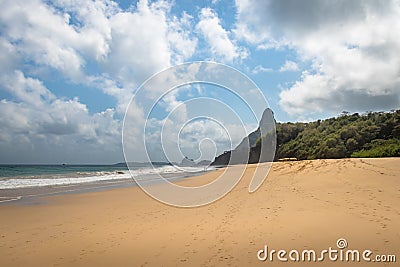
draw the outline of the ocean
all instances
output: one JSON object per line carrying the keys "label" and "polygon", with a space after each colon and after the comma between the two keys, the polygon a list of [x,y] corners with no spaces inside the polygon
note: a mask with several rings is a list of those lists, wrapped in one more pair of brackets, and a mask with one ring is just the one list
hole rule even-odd
{"label": "ocean", "polygon": [[156,164],[155,168],[143,165],[141,166],[130,166],[131,174],[125,164],[119,164],[117,165],[0,165],[0,189],[12,189],[57,186],[83,184],[106,181],[116,181],[132,179],[132,175],[139,179],[145,179],[150,182],[156,173],[160,173],[165,174],[173,179],[196,175],[196,173],[205,171],[203,167],[179,168],[169,165]]}

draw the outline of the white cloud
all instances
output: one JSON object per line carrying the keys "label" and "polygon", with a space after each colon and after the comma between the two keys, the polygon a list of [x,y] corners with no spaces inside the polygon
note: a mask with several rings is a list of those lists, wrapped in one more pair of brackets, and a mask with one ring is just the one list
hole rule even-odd
{"label": "white cloud", "polygon": [[254,27],[253,28],[247,20],[247,19],[243,18],[243,13],[246,9],[241,8],[237,2],[238,14],[239,14],[238,18],[238,22],[235,27],[232,31],[235,35],[237,39],[242,40],[244,40],[251,44],[256,45],[258,45],[259,50],[260,49],[264,49],[271,46],[265,43],[269,40],[269,36],[267,32],[262,31],[258,31],[258,29]]}
{"label": "white cloud", "polygon": [[[136,9],[129,11],[121,11],[114,1],[55,1],[48,4],[38,0],[28,1],[1,1],[0,6],[1,21],[4,26],[2,46],[10,51],[8,58],[0,58],[6,67],[13,61],[9,58],[12,54],[23,62],[34,62],[37,68],[28,70],[31,75],[41,75],[41,69],[44,74],[49,68],[57,70],[72,83],[96,87],[101,84],[92,82],[107,78],[119,86],[114,86],[111,96],[121,95],[131,97],[125,90],[131,91],[151,75],[175,63],[183,61],[192,56],[195,50],[197,39],[191,35],[191,17],[184,13],[179,17],[170,15],[171,4],[163,1],[149,3],[143,0],[138,2]],[[88,62],[94,62],[99,68],[99,73],[88,75]],[[100,86],[104,93],[109,94],[110,90],[103,90],[105,86]]]}
{"label": "white cloud", "polygon": [[46,101],[50,101],[56,98],[39,80],[30,78],[26,78],[22,72],[17,70],[11,75],[3,75],[0,77],[2,85],[7,91],[13,95],[19,100],[32,106],[39,107],[43,106]]}
{"label": "white cloud", "polygon": [[[68,162],[107,162],[111,157],[120,159],[120,145],[119,141],[120,131],[120,123],[114,119],[115,112],[111,109],[98,113],[90,114],[85,105],[79,102],[77,98],[68,100],[58,99],[38,80],[30,77],[26,77],[22,72],[18,71],[11,76],[2,76],[1,82],[5,87],[13,89],[13,93],[18,102],[4,100],[0,100],[0,111],[2,115],[0,119],[0,147],[1,151],[7,151],[7,153],[0,153],[0,162],[25,162],[38,163],[68,160]],[[67,150],[72,155],[66,155]]]}
{"label": "white cloud", "polygon": [[254,45],[270,49],[284,47],[296,50],[299,56],[303,61],[312,62],[311,66],[293,86],[282,91],[280,95],[280,106],[290,114],[311,114],[316,112],[337,113],[345,109],[351,111],[359,111],[397,108],[400,104],[400,60],[397,54],[400,49],[400,41],[395,33],[400,32],[400,6],[398,1],[337,1],[333,3],[329,1],[286,1],[236,0],[238,11],[238,31],[242,30],[242,38]]}
{"label": "white cloud", "polygon": [[111,38],[110,51],[103,63],[102,67],[116,79],[132,88],[132,84],[140,84],[151,75],[175,63],[181,62],[189,58],[193,55],[197,44],[197,39],[191,35],[191,23],[192,17],[184,13],[181,18],[170,14],[170,4],[166,2],[156,2],[149,4],[145,1],[138,1],[136,12],[119,12],[110,18],[111,30]]}
{"label": "white cloud", "polygon": [[[157,161],[163,160],[164,154],[171,162],[180,162],[186,156],[196,160],[205,159],[212,160],[213,156],[221,154],[225,151],[235,147],[240,143],[247,132],[254,129],[254,125],[248,125],[226,124],[221,125],[212,120],[204,119],[196,119],[189,122],[183,122],[178,119],[169,117],[167,120],[161,120],[151,119],[147,121],[146,135],[147,149],[150,159]],[[208,140],[207,144],[202,144],[210,149],[206,151],[201,151],[202,140]],[[161,131],[162,133],[162,147],[161,144]]]}
{"label": "white cloud", "polygon": [[[90,57],[98,61],[105,58],[110,49],[111,33],[111,26],[109,20],[110,18],[121,11],[116,3],[108,0],[100,1],[99,0],[93,1],[87,1],[73,0],[69,1],[58,0],[51,2],[55,7],[63,9],[63,15],[66,23],[74,28],[79,34],[79,40],[75,44],[81,53],[86,57]],[[71,17],[71,13],[74,18],[72,18],[79,23],[74,23]]]}
{"label": "white cloud", "polygon": [[295,62],[288,60],[281,66],[282,67],[278,70],[281,72],[292,71],[298,71],[299,69],[299,68],[296,62]]}
{"label": "white cloud", "polygon": [[14,46],[16,52],[20,54],[28,60],[33,60],[36,64],[50,66],[60,71],[69,77],[76,78],[81,75],[81,69],[83,62],[73,46],[75,40],[79,40],[79,34],[71,27],[66,24],[65,17],[53,14],[56,11],[39,1],[35,0],[33,1],[2,1],[0,4],[0,15],[3,26],[2,33],[11,43],[18,44]]}
{"label": "white cloud", "polygon": [[209,45],[211,50],[212,54],[219,58],[220,58],[227,62],[231,62],[237,58],[242,59],[248,57],[248,52],[243,48],[237,46],[234,41],[231,40],[229,36],[229,32],[222,27],[220,20],[218,16],[212,9],[208,8],[203,8],[200,12],[199,17],[200,21],[198,23],[196,27],[202,34]]}
{"label": "white cloud", "polygon": [[[193,18],[187,14],[172,15],[171,10],[172,3],[165,1],[149,1],[142,0],[127,10],[121,10],[115,2],[109,0],[81,1],[76,0],[66,1],[58,0],[49,2],[38,0],[26,1],[20,0],[12,1],[6,0],[0,2],[0,23],[2,28],[0,36],[0,49],[5,52],[0,54],[0,89],[7,91],[7,99],[0,100],[1,120],[4,126],[0,131],[0,151],[9,151],[14,145],[16,149],[15,155],[0,155],[0,161],[39,162],[50,162],[58,159],[47,156],[52,154],[79,162],[80,159],[93,162],[104,162],[108,159],[122,159],[120,139],[121,129],[121,118],[135,88],[151,75],[173,64],[184,61],[191,57],[195,51],[197,40],[193,33]],[[57,80],[65,81],[68,86],[84,85],[96,89],[118,100],[115,108],[92,114],[78,98],[67,99],[56,95],[51,88],[47,88],[44,81],[54,74]],[[18,154],[31,155],[34,151],[38,158],[18,158]],[[108,154],[100,151],[113,151]],[[99,152],[93,156],[91,151]]]}
{"label": "white cloud", "polygon": [[87,60],[102,60],[109,51],[110,36],[111,31],[109,18],[118,11],[116,4],[111,1],[54,1],[50,3],[45,3],[39,0],[25,1],[18,0],[10,1],[5,0],[0,3],[0,9],[1,21],[4,26],[2,30],[3,36],[13,43],[16,51],[26,61],[32,61],[40,67],[50,67],[59,71],[73,82],[81,82],[84,78],[84,69]]}
{"label": "white cloud", "polygon": [[195,52],[196,46],[198,41],[196,37],[192,36],[192,30],[194,26],[192,24],[193,17],[184,12],[180,18],[173,16],[168,25],[168,30],[167,37],[171,48],[173,49],[172,58],[173,63],[181,63],[192,56]]}
{"label": "white cloud", "polygon": [[264,72],[271,72],[274,70],[270,68],[266,68],[261,65],[257,65],[252,71],[253,74],[256,74]]}
{"label": "white cloud", "polygon": [[167,27],[168,26],[165,17],[165,10],[155,7],[150,7],[143,1],[138,3],[137,12],[132,13],[128,12],[121,12],[112,17],[110,21],[112,29],[112,38],[111,51],[108,55],[104,63],[103,67],[110,73],[120,81],[127,83],[134,81],[143,81],[150,75],[156,71],[160,70],[169,66],[171,57],[168,44],[166,41]]}

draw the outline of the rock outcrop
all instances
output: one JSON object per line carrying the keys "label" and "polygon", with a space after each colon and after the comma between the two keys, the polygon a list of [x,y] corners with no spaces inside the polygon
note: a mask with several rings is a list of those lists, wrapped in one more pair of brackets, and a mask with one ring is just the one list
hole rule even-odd
{"label": "rock outcrop", "polygon": [[275,122],[272,110],[267,108],[263,113],[259,126],[256,130],[243,139],[239,145],[233,151],[227,151],[215,158],[211,165],[229,165],[273,161],[275,156],[276,142]]}

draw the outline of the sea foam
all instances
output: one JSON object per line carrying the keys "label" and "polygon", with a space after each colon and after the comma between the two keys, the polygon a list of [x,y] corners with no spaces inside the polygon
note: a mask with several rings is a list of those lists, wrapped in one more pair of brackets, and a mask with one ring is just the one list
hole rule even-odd
{"label": "sea foam", "polygon": [[0,189],[5,189],[28,188],[32,187],[55,186],[70,185],[94,182],[120,180],[133,178],[133,176],[137,179],[145,179],[151,181],[155,174],[159,173],[163,174],[184,173],[193,173],[203,171],[205,168],[195,167],[183,167],[185,168],[170,166],[162,166],[155,168],[145,168],[128,171],[102,172],[96,172],[92,173],[88,172],[82,173],[83,172],[69,174],[70,177],[60,177],[56,175],[53,177],[49,177],[43,178],[42,176],[14,177],[0,179]]}

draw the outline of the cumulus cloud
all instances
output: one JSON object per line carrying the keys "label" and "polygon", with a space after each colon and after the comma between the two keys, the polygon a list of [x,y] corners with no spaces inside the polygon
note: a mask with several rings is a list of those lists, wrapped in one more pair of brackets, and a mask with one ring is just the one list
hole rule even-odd
{"label": "cumulus cloud", "polygon": [[104,68],[120,81],[126,83],[130,81],[143,81],[150,75],[156,71],[167,67],[170,63],[171,56],[166,38],[167,30],[167,23],[165,19],[165,10],[161,7],[156,6],[152,7],[148,6],[146,2],[142,1],[138,3],[137,12],[122,12],[117,14],[111,18],[110,22],[112,26],[112,38],[111,51],[104,63]]}
{"label": "cumulus cloud", "polygon": [[302,76],[301,80],[296,82],[290,89],[283,90],[280,94],[280,106],[291,114],[299,114],[322,113],[328,111],[333,111],[337,113],[344,110],[350,111],[388,110],[399,106],[399,92],[383,91],[382,93],[379,88],[375,91],[364,88],[343,87],[342,81],[336,81],[330,76],[319,74],[312,74],[305,72]]}
{"label": "cumulus cloud", "polygon": [[[121,143],[121,118],[136,87],[151,75],[171,65],[185,60],[192,56],[198,43],[192,32],[192,17],[187,14],[171,15],[171,2],[161,1],[150,2],[142,0],[128,10],[121,10],[115,2],[109,0],[81,1],[21,1],[0,1],[0,48],[4,53],[0,53],[0,88],[8,93],[6,99],[0,100],[1,122],[3,126],[0,131],[0,150],[10,153],[0,153],[0,162],[52,162],[56,161],[79,162],[102,162],[122,160]],[[84,85],[86,87],[99,89],[99,93],[107,94],[117,100],[117,107],[96,113],[90,112],[85,104],[77,98],[66,98],[54,94],[53,88],[48,88],[44,82],[53,73],[68,86]]]}
{"label": "cumulus cloud", "polygon": [[299,69],[299,68],[297,64],[298,63],[288,60],[280,67],[279,71],[281,72],[292,71],[298,71]]}
{"label": "cumulus cloud", "polygon": [[[182,17],[172,16],[169,12],[172,4],[162,1],[154,2],[150,4],[143,0],[138,2],[136,8],[128,12],[121,10],[114,1],[57,1],[46,3],[39,0],[27,1],[2,1],[0,5],[3,44],[8,50],[19,57],[22,62],[34,62],[38,69],[52,68],[58,71],[72,83],[85,84],[92,87],[100,84],[91,81],[104,78],[103,72],[112,80],[119,84],[120,89],[127,87],[130,91],[155,72],[159,71],[172,64],[183,61],[193,55],[198,40],[190,34],[191,16],[182,13]],[[88,75],[87,64],[91,62],[95,62],[99,68],[100,73]],[[109,94],[109,90],[103,92]],[[116,93],[114,89],[112,96]]]}
{"label": "cumulus cloud", "polygon": [[[7,151],[7,153],[0,153],[0,161],[5,162],[34,162],[39,163],[44,161],[61,160],[61,158],[53,157],[52,153],[60,152],[57,156],[67,159],[62,151],[64,149],[74,153],[81,152],[87,156],[92,153],[100,153],[94,157],[86,157],[85,162],[107,161],[108,156],[103,151],[113,152],[113,156],[120,157],[118,149],[121,145],[117,142],[120,131],[120,124],[114,118],[114,112],[111,108],[101,113],[90,114],[86,106],[77,99],[58,99],[38,80],[30,77],[26,77],[21,71],[16,71],[15,75],[3,76],[1,80],[3,86],[13,91],[16,101],[9,101],[4,99],[0,101],[0,111],[2,115],[0,119],[2,126],[0,130],[0,143],[1,151]],[[84,159],[79,156],[75,156],[77,161]],[[44,152],[54,150],[51,154],[44,154]]]}
{"label": "cumulus cloud", "polygon": [[210,8],[203,8],[200,12],[199,17],[200,21],[198,23],[196,27],[202,34],[209,45],[212,53],[217,57],[227,62],[231,62],[235,59],[239,58],[240,59],[246,58],[248,55],[247,51],[243,48],[239,47],[231,40],[229,36],[229,32],[222,27],[220,20],[217,14]]}
{"label": "cumulus cloud", "polygon": [[400,31],[400,6],[398,1],[334,1],[284,1],[237,0],[238,16],[237,30],[242,38],[255,45],[271,48],[284,48],[295,49],[302,60],[311,63],[311,68],[303,73],[301,79],[292,86],[283,90],[280,95],[280,106],[290,114],[309,114],[317,112],[337,113],[345,109],[351,111],[359,111],[397,108],[400,104],[400,60],[397,55],[400,48],[400,41],[395,33]]}
{"label": "cumulus cloud", "polygon": [[0,10],[2,27],[2,36],[12,43],[16,51],[24,61],[31,61],[39,67],[47,67],[54,68],[67,78],[74,82],[82,82],[85,77],[84,70],[87,60],[100,60],[108,55],[111,38],[110,17],[116,14],[119,10],[114,2],[110,1],[55,1],[48,3],[38,0],[28,1],[5,1],[0,2]]}
{"label": "cumulus cloud", "polygon": [[181,18],[174,16],[169,21],[167,37],[171,47],[173,51],[172,55],[172,59],[173,63],[181,63],[191,57],[195,52],[198,40],[193,34],[193,17],[184,12]]}

